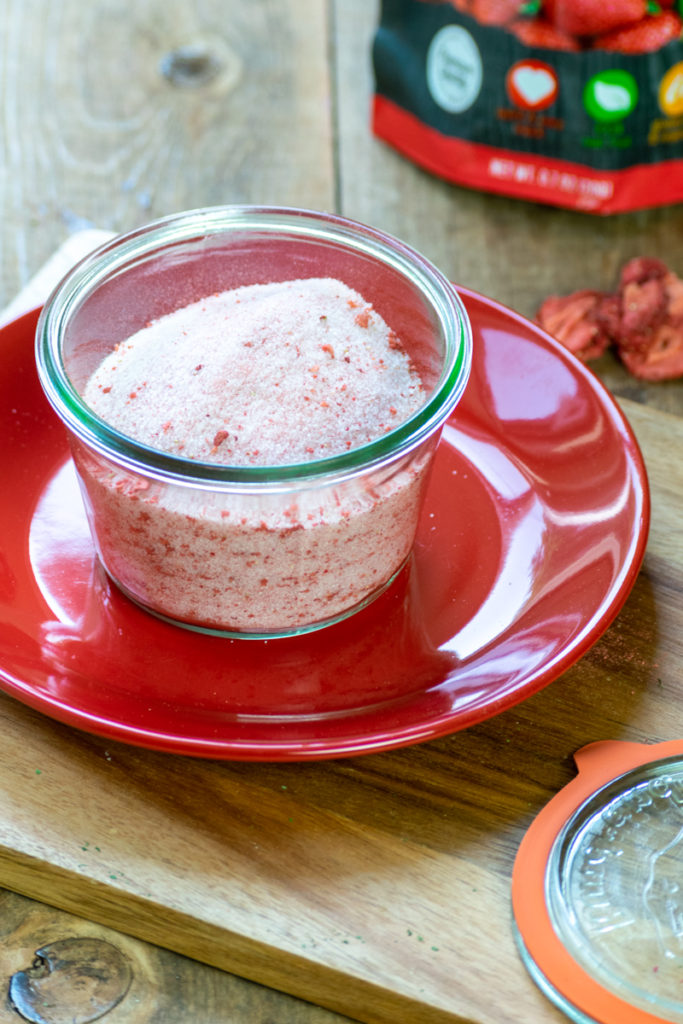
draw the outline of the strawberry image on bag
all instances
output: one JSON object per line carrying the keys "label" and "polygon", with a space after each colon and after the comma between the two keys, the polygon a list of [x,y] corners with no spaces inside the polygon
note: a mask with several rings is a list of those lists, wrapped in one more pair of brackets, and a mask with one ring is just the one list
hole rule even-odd
{"label": "strawberry image on bag", "polygon": [[458,185],[597,214],[609,214],[680,202],[683,193],[683,0],[383,0],[373,48],[375,83],[372,127],[375,134],[425,169]]}

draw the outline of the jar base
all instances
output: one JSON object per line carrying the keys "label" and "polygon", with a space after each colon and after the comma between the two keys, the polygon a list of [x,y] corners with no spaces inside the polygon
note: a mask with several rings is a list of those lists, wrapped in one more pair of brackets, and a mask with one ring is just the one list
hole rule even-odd
{"label": "jar base", "polygon": [[145,603],[133,594],[102,565],[108,578],[121,594],[143,611],[170,625],[201,634],[229,639],[252,640],[268,640],[300,636],[327,628],[348,619],[367,607],[385,593],[403,571],[411,556],[410,552],[386,581],[369,593],[360,601],[333,616],[311,622],[283,628],[253,629],[248,630],[214,626],[185,620],[176,619]]}

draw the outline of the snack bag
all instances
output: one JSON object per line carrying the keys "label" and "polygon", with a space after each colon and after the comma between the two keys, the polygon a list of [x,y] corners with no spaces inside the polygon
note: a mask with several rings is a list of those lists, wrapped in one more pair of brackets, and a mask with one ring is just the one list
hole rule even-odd
{"label": "snack bag", "polygon": [[375,85],[372,125],[374,133],[424,168],[452,182],[472,188],[599,214],[610,214],[683,201],[683,39],[682,0],[434,0],[383,0],[373,50]]}

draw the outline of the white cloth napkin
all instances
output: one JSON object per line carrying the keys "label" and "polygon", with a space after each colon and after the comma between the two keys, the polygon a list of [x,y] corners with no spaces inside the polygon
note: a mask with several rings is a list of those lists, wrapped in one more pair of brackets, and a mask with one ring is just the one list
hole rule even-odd
{"label": "white cloth napkin", "polygon": [[97,229],[87,229],[75,233],[68,238],[5,308],[0,313],[0,326],[43,304],[53,289],[73,265],[98,246],[114,236],[114,233]]}

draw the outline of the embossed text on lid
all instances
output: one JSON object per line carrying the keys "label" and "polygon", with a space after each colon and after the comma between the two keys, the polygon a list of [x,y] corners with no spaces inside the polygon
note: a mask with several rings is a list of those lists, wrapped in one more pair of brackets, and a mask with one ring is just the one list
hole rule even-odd
{"label": "embossed text on lid", "polygon": [[622,743],[597,743],[577,753],[579,776],[554,799],[535,821],[519,851],[513,883],[513,902],[522,955],[541,988],[574,1020],[610,1024],[648,1024],[662,1021],[683,1024],[683,742],[650,746]]}

